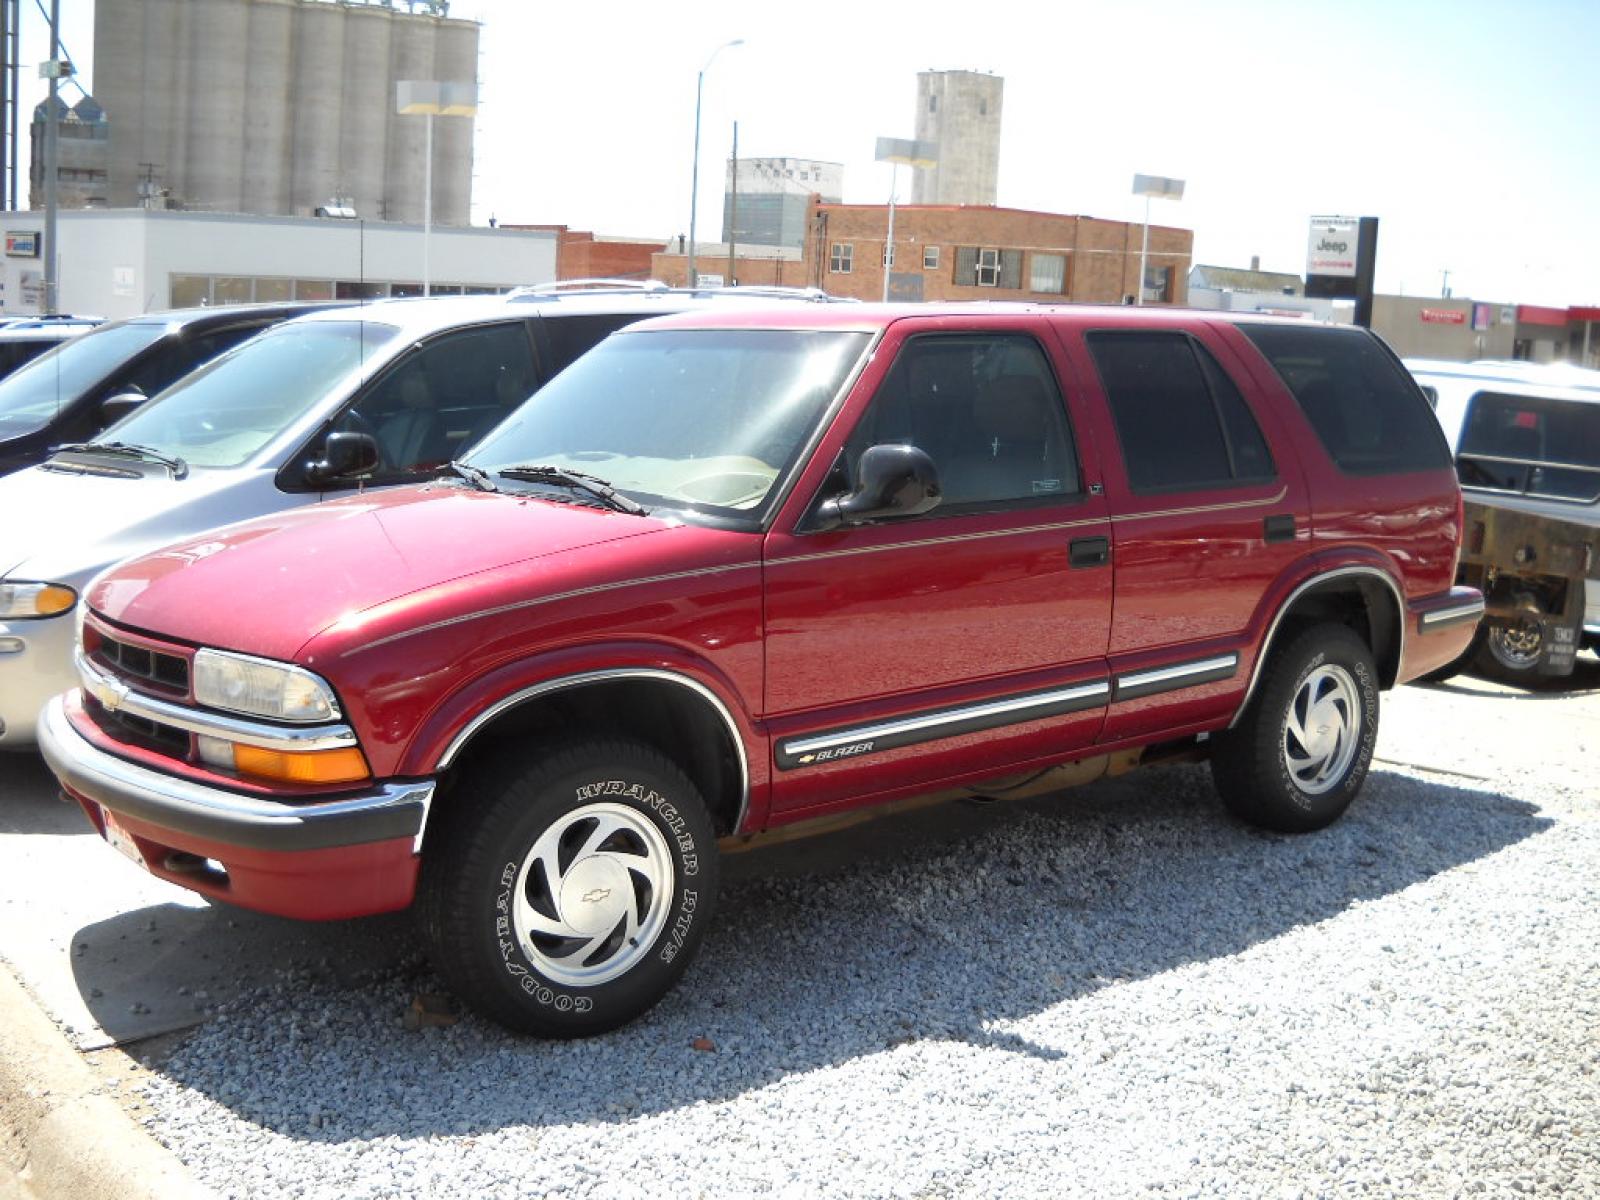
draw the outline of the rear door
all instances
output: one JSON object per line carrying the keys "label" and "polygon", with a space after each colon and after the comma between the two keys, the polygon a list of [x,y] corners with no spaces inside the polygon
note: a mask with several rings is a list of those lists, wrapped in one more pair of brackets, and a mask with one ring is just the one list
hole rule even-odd
{"label": "rear door", "polygon": [[[1066,401],[1077,389],[1037,327],[989,320],[961,330],[912,320],[893,325],[765,545],[766,705],[774,746],[773,812],[779,815],[862,803],[868,797],[1050,757],[1062,758],[1095,740],[1108,692],[1104,656],[1111,601],[1110,531],[1097,468]],[[927,451],[941,475],[944,501],[921,516],[820,532],[806,524],[817,501],[847,490],[861,455],[870,445],[908,443]]]}
{"label": "rear door", "polygon": [[1258,607],[1276,579],[1310,544],[1309,495],[1298,464],[1274,411],[1251,401],[1247,375],[1232,348],[1203,321],[1154,328],[1147,322],[1067,334],[1069,348],[1085,358],[1099,402],[1097,440],[1102,447],[1115,562],[1115,593],[1108,651],[1115,690],[1101,739],[1108,742],[1215,721],[1233,710],[1249,669],[1248,631]]}

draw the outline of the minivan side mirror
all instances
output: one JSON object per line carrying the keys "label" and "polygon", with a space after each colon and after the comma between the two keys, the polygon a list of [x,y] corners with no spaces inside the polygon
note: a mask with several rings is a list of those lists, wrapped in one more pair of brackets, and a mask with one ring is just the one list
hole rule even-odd
{"label": "minivan side mirror", "polygon": [[380,464],[380,454],[378,445],[373,435],[362,432],[336,431],[328,434],[324,440],[322,458],[308,461],[305,468],[306,477],[311,482],[318,483],[350,478],[370,473]]}
{"label": "minivan side mirror", "polygon": [[113,395],[102,401],[99,408],[100,417],[108,426],[121,420],[147,401],[146,395],[136,389]]}
{"label": "minivan side mirror", "polygon": [[862,454],[857,467],[857,482],[853,491],[825,500],[818,506],[815,527],[823,530],[884,519],[919,515],[932,509],[941,501],[942,493],[935,464],[926,452],[915,446],[900,444],[882,444],[869,447]]}

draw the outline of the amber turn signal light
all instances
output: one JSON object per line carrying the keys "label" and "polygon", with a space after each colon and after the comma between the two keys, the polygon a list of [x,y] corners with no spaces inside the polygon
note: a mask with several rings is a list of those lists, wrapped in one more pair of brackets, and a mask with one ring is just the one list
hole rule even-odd
{"label": "amber turn signal light", "polygon": [[361,751],[355,748],[300,752],[277,751],[236,744],[234,748],[234,769],[243,774],[299,784],[326,784],[358,781],[368,778],[370,773]]}

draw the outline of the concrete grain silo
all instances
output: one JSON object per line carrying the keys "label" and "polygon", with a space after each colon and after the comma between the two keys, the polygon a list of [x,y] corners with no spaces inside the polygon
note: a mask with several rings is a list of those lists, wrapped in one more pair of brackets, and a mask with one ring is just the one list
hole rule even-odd
{"label": "concrete grain silo", "polygon": [[[435,121],[434,218],[442,224],[466,224],[469,219],[475,119],[458,117]],[[435,77],[441,80],[478,81],[478,26],[466,22],[456,21],[440,27],[436,40]]]}
{"label": "concrete grain silo", "polygon": [[[113,208],[139,205],[146,175],[174,207],[304,216],[338,196],[351,198],[359,215],[370,219],[421,220],[424,121],[394,115],[396,86],[402,79],[477,83],[477,23],[395,8],[381,0],[97,0],[95,11],[95,90],[109,120],[108,201]],[[447,117],[435,123],[435,221],[463,225],[469,220],[473,121]]]}
{"label": "concrete grain silo", "polygon": [[[183,189],[191,206],[232,212],[243,211],[243,169],[247,71],[250,54],[248,0],[206,0],[190,5],[188,16],[187,96],[180,99],[185,150],[186,185]],[[218,55],[206,51],[212,47],[227,48]]]}
{"label": "concrete grain silo", "polygon": [[[398,114],[392,102],[386,106],[388,136],[383,209],[386,219],[416,223],[423,220],[423,196],[425,132],[423,119]],[[436,73],[435,52],[438,40],[428,28],[414,23],[401,23],[395,27],[391,41],[391,77],[397,80],[429,80],[445,78]],[[450,223],[435,208],[435,218],[442,224]]]}
{"label": "concrete grain silo", "polygon": [[344,117],[339,124],[342,195],[349,197],[358,213],[370,218],[387,218],[382,206],[389,114],[395,109],[395,87],[390,75],[393,12],[387,9],[352,7],[343,12],[345,24],[342,108]]}
{"label": "concrete grain silo", "polygon": [[292,131],[290,104],[291,88],[290,66],[295,51],[293,9],[288,0],[276,0],[249,5],[249,41],[252,50],[247,62],[241,201],[245,212],[287,213],[293,210],[290,186]]}
{"label": "concrete grain silo", "polygon": [[341,163],[345,13],[330,4],[296,4],[295,56],[290,70],[292,126],[292,200],[294,211],[305,214],[326,203],[350,182],[342,177]]}

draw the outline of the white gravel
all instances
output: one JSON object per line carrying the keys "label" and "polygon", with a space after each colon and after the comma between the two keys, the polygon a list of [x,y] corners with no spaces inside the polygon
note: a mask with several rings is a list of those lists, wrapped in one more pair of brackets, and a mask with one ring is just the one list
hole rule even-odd
{"label": "white gravel", "polygon": [[1297,839],[1259,834],[1224,818],[1202,767],[1146,771],[1059,799],[884,822],[801,852],[734,859],[717,928],[682,987],[641,1023],[595,1041],[557,1045],[513,1038],[475,1019],[408,1034],[398,1018],[414,992],[435,986],[419,966],[339,992],[289,976],[270,980],[182,1044],[146,1089],[149,1128],[215,1190],[237,1197],[730,1196],[1596,1196],[1600,1181],[1600,692],[1555,699],[1475,686],[1387,694],[1379,763],[1360,802],[1334,829]]}

